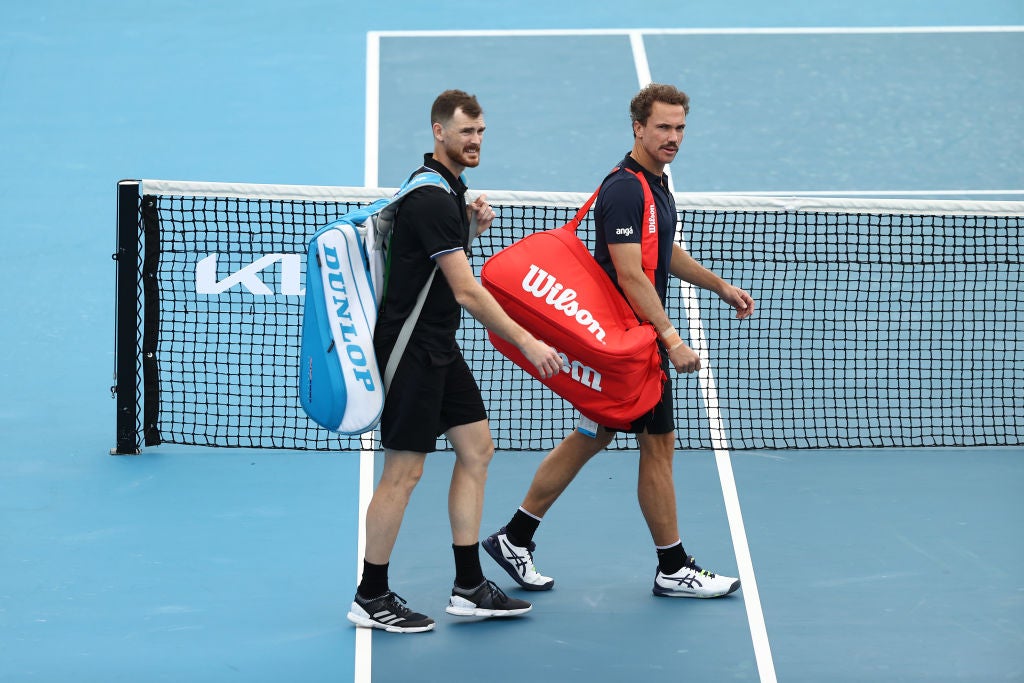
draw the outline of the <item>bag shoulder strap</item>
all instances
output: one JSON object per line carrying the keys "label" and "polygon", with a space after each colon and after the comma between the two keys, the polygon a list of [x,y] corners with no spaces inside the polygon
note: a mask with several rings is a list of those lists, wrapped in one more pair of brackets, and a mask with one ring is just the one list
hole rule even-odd
{"label": "bag shoulder strap", "polygon": [[[615,167],[606,178],[621,169],[637,177],[642,187],[644,204],[643,215],[643,227],[641,235],[642,267],[646,275],[653,285],[658,262],[658,218],[657,209],[650,186],[643,172],[621,167]],[[581,207],[573,218],[561,228],[569,231],[574,232],[590,210],[599,194],[600,186]]]}
{"label": "bag shoulder strap", "polygon": [[394,222],[401,200],[413,190],[426,186],[438,187],[450,193],[452,189],[447,182],[438,172],[422,167],[409,177],[390,199],[385,200],[385,205],[379,209],[374,228],[373,243],[374,249],[381,250],[390,236],[394,226]]}
{"label": "bag shoulder strap", "polygon": [[653,286],[655,282],[655,273],[658,263],[658,219],[657,208],[653,197],[653,193],[643,171],[633,171],[629,169],[622,169],[637,177],[642,187],[644,200],[644,210],[641,227],[642,267]]}

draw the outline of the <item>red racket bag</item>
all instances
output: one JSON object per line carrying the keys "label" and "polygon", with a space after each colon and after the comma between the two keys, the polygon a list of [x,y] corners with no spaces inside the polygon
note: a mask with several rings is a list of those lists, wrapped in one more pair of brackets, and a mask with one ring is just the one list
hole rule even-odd
{"label": "red racket bag", "polygon": [[[624,429],[659,402],[666,377],[661,367],[656,330],[648,323],[641,323],[621,293],[574,232],[596,198],[596,191],[570,222],[560,228],[534,233],[491,256],[482,267],[481,283],[493,295],[512,319],[560,353],[563,370],[551,379],[540,379],[534,367],[514,345],[489,332],[490,340],[497,350],[574,406],[584,416],[606,427]],[[645,191],[645,215],[649,217],[642,243],[645,270],[652,281],[657,259],[656,213],[648,184],[639,174]]]}

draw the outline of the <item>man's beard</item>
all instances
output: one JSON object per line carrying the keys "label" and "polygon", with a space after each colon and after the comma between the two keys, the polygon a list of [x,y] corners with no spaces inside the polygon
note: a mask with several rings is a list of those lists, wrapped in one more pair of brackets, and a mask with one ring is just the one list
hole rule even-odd
{"label": "man's beard", "polygon": [[480,159],[480,149],[476,147],[475,154],[470,157],[463,146],[458,148],[447,148],[448,157],[457,164],[469,168],[474,168],[479,165]]}

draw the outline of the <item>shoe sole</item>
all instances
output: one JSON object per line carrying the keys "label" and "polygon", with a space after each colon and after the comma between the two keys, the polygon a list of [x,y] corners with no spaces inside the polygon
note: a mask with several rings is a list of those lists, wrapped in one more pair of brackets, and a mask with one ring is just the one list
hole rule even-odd
{"label": "shoe sole", "polygon": [[525,608],[510,610],[495,610],[479,608],[462,608],[449,605],[446,609],[446,612],[454,616],[465,617],[506,617],[517,616],[529,612],[533,606]]}
{"label": "shoe sole", "polygon": [[690,592],[666,589],[655,586],[652,591],[654,595],[662,597],[685,597],[703,599],[722,597],[729,595],[737,591],[740,587],[740,580],[736,580],[726,591],[707,594],[702,594],[695,592]]}
{"label": "shoe sole", "polygon": [[429,631],[434,629],[435,625],[433,622],[425,626],[401,627],[385,624],[374,620],[366,616],[350,611],[347,615],[348,620],[360,627],[370,628],[374,628],[394,633],[416,633]]}
{"label": "shoe sole", "polygon": [[489,536],[481,545],[497,564],[519,585],[524,589],[530,591],[543,591],[552,590],[554,583],[554,579],[551,579],[549,583],[538,585],[527,583],[521,578],[515,568],[504,557],[496,543],[494,543]]}

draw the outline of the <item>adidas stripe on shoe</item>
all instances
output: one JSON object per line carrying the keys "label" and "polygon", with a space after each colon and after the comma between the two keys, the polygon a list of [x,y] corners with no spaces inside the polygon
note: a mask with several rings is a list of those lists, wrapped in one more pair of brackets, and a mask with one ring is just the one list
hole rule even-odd
{"label": "adidas stripe on shoe", "polygon": [[407,601],[390,591],[382,596],[368,600],[356,593],[347,618],[358,626],[381,629],[390,632],[405,633],[422,632],[432,630],[435,625],[434,620],[422,614],[414,612],[405,606]]}
{"label": "adidas stripe on shoe", "polygon": [[693,557],[689,557],[686,565],[678,571],[667,575],[657,570],[653,590],[655,596],[676,597],[711,598],[724,596],[732,593],[740,588],[740,579],[715,574],[700,567],[695,563]]}
{"label": "adidas stripe on shoe", "polygon": [[502,527],[499,531],[485,539],[481,544],[488,554],[524,589],[534,591],[550,590],[554,584],[554,579],[540,574],[535,567],[532,553],[536,546],[532,541],[528,546],[517,546],[510,541],[506,533],[506,528]]}
{"label": "adidas stripe on shoe", "polygon": [[454,585],[446,612],[455,616],[499,617],[512,616],[523,614],[531,610],[532,606],[529,602],[509,597],[491,581],[486,580],[474,589],[463,589]]}

